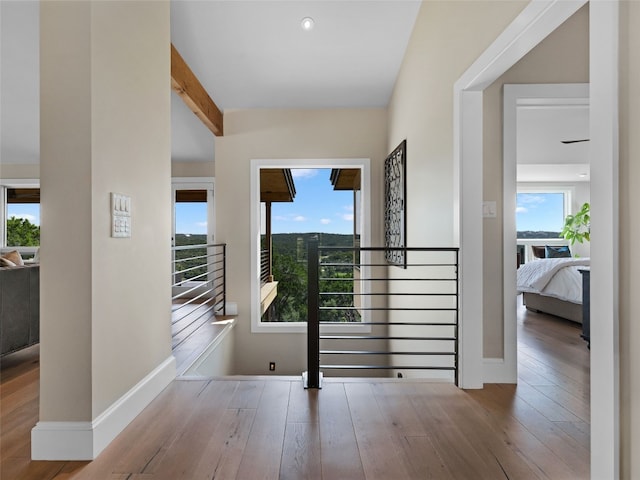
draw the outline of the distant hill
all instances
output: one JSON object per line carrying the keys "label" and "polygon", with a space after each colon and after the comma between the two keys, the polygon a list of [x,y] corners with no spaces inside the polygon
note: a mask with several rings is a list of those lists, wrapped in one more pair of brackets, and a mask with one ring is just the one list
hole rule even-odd
{"label": "distant hill", "polygon": [[190,245],[199,245],[207,243],[207,234],[175,234],[175,245],[179,246]]}
{"label": "distant hill", "polygon": [[551,238],[556,239],[560,238],[560,232],[538,231],[517,231],[517,239],[536,239]]}
{"label": "distant hill", "polygon": [[272,243],[274,251],[280,254],[293,256],[299,259],[306,258],[306,255],[309,239],[317,237],[320,246],[326,246],[353,247],[353,235],[324,233],[282,233],[282,234],[272,234]]}

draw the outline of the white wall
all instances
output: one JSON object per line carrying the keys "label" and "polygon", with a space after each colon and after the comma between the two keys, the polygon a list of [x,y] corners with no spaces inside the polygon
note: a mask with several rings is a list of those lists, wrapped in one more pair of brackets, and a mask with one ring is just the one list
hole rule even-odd
{"label": "white wall", "polygon": [[251,256],[250,215],[250,160],[255,159],[291,159],[370,158],[372,175],[372,245],[382,244],[382,174],[387,142],[387,113],[385,109],[328,109],[324,110],[241,110],[225,112],[225,135],[216,139],[216,228],[218,241],[227,243],[228,286],[227,293],[229,300],[238,303],[238,320],[235,330],[235,365],[237,374],[267,374],[269,361],[276,361],[278,374],[299,374],[306,369],[306,334],[251,333],[251,302],[250,295],[251,277],[250,260]]}

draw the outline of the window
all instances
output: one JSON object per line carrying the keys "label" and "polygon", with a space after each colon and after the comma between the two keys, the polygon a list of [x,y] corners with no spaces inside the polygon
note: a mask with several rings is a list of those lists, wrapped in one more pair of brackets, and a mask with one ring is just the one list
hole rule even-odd
{"label": "window", "polygon": [[[296,309],[281,305],[278,314],[269,316],[267,308],[274,302],[270,295],[277,296],[288,292],[280,282],[295,269],[296,278],[300,277],[299,269],[304,270],[306,283],[306,240],[310,233],[318,233],[324,236],[338,237],[352,245],[361,237],[363,244],[368,246],[369,230],[368,214],[370,180],[368,159],[331,160],[253,160],[251,173],[252,229],[252,332],[306,332],[306,300],[303,308]],[[309,205],[302,203],[292,209],[291,196],[302,201],[305,196],[300,190],[296,196],[296,190],[306,188],[306,184],[317,184],[311,180],[313,174],[325,179],[326,187],[332,190],[330,175],[333,169],[356,170],[361,177],[361,190],[356,193],[352,190],[334,193],[340,198],[338,207],[329,212],[317,210],[318,205],[328,206],[328,192],[309,191]],[[342,323],[335,326],[323,327],[324,331],[334,329],[347,329],[351,331],[364,331],[370,327],[361,325],[368,311],[355,321]],[[354,289],[359,287],[359,280],[354,278],[351,284]],[[302,282],[292,282],[292,287],[302,286]],[[286,186],[284,198],[279,185]],[[333,233],[339,223],[342,229]],[[274,289],[271,285],[274,281],[279,283]],[[309,213],[315,205],[313,218]],[[269,187],[260,189],[262,184]],[[272,249],[269,255],[269,245]]]}
{"label": "window", "polygon": [[31,184],[27,185],[12,185],[0,187],[2,203],[1,215],[2,227],[0,241],[3,248],[15,247],[27,258],[34,254],[40,244],[40,190],[38,186]]}
{"label": "window", "polygon": [[539,188],[518,188],[516,208],[517,239],[558,239],[564,224],[564,219],[569,209],[571,193],[569,189]]}

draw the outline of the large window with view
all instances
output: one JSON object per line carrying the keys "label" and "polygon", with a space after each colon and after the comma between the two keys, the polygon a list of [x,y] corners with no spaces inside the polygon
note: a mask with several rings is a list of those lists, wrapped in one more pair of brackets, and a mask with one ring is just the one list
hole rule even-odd
{"label": "large window with view", "polygon": [[255,169],[255,191],[251,193],[255,202],[255,238],[260,241],[256,246],[255,274],[256,284],[252,289],[255,293],[253,331],[304,331],[307,320],[308,267],[307,258],[309,244],[313,239],[321,247],[319,271],[320,304],[319,321],[339,325],[360,326],[367,314],[361,306],[360,289],[361,261],[356,249],[368,235],[364,232],[363,211],[366,207],[368,182],[362,181],[364,166],[351,162],[342,164],[329,161],[325,164],[314,161],[296,165],[272,161],[272,165],[266,164]]}
{"label": "large window with view", "polygon": [[568,198],[568,192],[564,191],[542,191],[518,191],[517,196],[516,221],[518,239],[534,239],[559,238],[564,222],[567,210]]}
{"label": "large window with view", "polygon": [[563,228],[565,216],[570,212],[572,193],[571,188],[537,186],[525,187],[520,185],[517,191],[516,217],[518,264],[528,262],[536,257],[532,246],[567,244],[560,234]]}

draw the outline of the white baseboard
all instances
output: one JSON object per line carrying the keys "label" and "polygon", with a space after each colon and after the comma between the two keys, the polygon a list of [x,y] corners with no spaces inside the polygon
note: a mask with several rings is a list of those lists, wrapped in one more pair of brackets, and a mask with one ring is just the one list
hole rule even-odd
{"label": "white baseboard", "polygon": [[32,454],[32,460],[94,460],[100,453],[164,388],[176,378],[176,365],[174,356],[170,356],[166,360],[139,382],[106,410],[91,422],[62,422],[50,421],[38,422],[31,432]]}
{"label": "white baseboard", "polygon": [[483,358],[483,383],[517,383],[517,371],[515,371],[506,364],[503,358]]}

